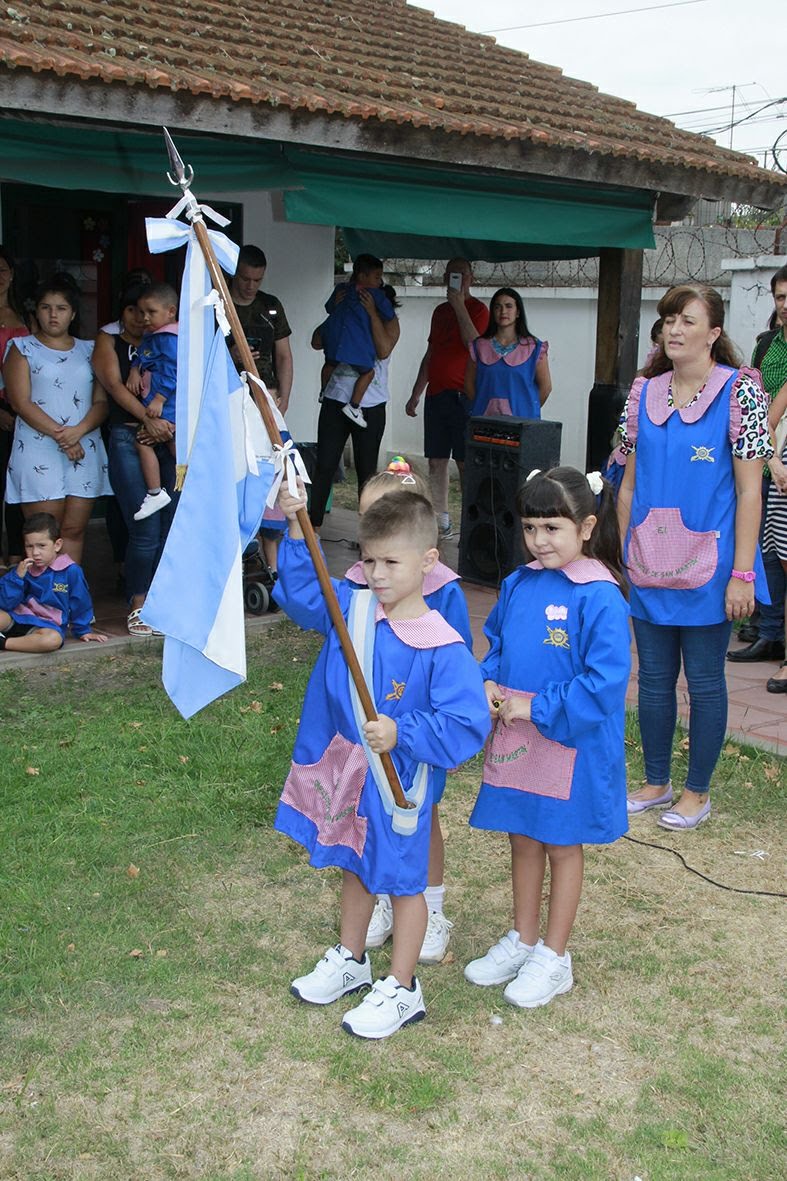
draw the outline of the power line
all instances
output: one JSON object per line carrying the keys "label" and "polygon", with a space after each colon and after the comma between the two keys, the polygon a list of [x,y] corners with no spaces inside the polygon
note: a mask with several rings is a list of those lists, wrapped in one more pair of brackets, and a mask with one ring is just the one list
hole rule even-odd
{"label": "power line", "polygon": [[479,31],[486,35],[534,28],[564,24],[596,19],[602,19],[611,17],[691,5],[708,2],[708,0],[673,0],[673,3],[664,3],[626,10],[618,10],[611,12],[604,12],[577,17],[531,23],[523,25],[485,30]]}

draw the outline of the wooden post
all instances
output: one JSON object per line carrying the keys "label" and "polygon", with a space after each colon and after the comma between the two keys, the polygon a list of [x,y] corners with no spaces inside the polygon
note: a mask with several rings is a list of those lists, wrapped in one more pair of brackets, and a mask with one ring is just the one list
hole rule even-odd
{"label": "wooden post", "polygon": [[643,251],[605,247],[600,251],[596,337],[595,382],[589,402],[586,463],[589,470],[600,467],[609,453],[611,438],[627,392],[637,368],[639,325],[643,263]]}

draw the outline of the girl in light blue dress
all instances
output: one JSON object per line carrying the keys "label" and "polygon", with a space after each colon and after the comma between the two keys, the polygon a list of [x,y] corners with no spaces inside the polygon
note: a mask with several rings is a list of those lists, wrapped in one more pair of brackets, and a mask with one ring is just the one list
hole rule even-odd
{"label": "girl in light blue dress", "polygon": [[11,340],[4,367],[7,396],[17,416],[5,498],[10,503],[20,503],[26,516],[40,512],[52,513],[60,525],[64,551],[76,562],[81,563],[84,533],[96,497],[112,493],[107,474],[107,458],[99,428],[107,413],[106,394],[94,379],[91,366],[92,342],[74,338],[70,331],[77,312],[77,290],[67,281],[54,280],[39,287],[36,300],[37,334]]}

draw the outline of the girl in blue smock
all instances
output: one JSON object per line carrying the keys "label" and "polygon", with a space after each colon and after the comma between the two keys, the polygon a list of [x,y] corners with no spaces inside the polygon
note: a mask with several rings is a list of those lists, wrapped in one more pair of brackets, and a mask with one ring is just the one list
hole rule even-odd
{"label": "girl in blue smock", "polygon": [[[419,957],[419,963],[439,963],[446,954],[453,924],[444,914],[444,841],[439,819],[439,806],[445,790],[446,770],[436,767],[434,771],[433,798],[429,855],[428,882],[424,895],[428,910],[428,919],[426,933]],[[457,574],[439,560],[425,577],[423,591],[425,601],[429,608],[438,612],[462,638],[472,654],[473,642],[467,603]],[[402,456],[395,456],[385,471],[377,473],[364,484],[359,501],[359,513],[361,517],[376,500],[395,489],[418,494],[431,503],[429,484]],[[367,934],[366,947],[371,948],[382,946],[393,933],[393,914],[388,894],[380,894],[377,898]],[[368,583],[360,560],[346,571],[345,580],[352,586],[365,588]]]}
{"label": "girl in blue smock", "polygon": [[[757,538],[761,512],[762,462],[772,453],[767,422],[767,400],[756,371],[741,369],[735,349],[723,331],[724,311],[720,295],[709,287],[685,285],[670,289],[657,306],[663,321],[662,348],[632,387],[621,424],[621,448],[629,454],[618,499],[639,664],[639,715],[647,783],[628,798],[630,814],[665,808],[659,826],[678,832],[694,828],[710,816],[710,784],[725,737],[727,716],[725,657],[733,621],[753,613],[755,581],[759,595],[767,594]],[[676,684],[682,662],[690,700],[688,771],[683,794],[672,806],[671,755],[677,716]]]}
{"label": "girl in blue smock", "polygon": [[529,332],[521,296],[510,287],[497,290],[491,301],[489,325],[484,334],[471,343],[465,379],[465,396],[472,401],[472,416],[510,416],[540,420],[542,407],[550,394],[552,386],[548,360],[548,343],[537,339]]}
{"label": "girl in blue smock", "polygon": [[[487,746],[482,785],[469,823],[474,827],[508,833],[511,845],[514,927],[482,957],[466,966],[465,977],[472,983],[486,986],[507,984],[503,998],[518,1007],[535,1008],[573,987],[571,958],[566,948],[581,894],[584,843],[611,843],[627,831],[624,708],[630,668],[628,617],[612,488],[597,472],[586,477],[572,468],[563,467],[531,475],[516,497],[526,545],[534,560],[511,574],[501,586],[500,600],[484,626],[491,647],[481,666],[494,729]],[[543,939],[539,938],[541,894],[547,858],[550,864],[551,884],[547,924]]]}

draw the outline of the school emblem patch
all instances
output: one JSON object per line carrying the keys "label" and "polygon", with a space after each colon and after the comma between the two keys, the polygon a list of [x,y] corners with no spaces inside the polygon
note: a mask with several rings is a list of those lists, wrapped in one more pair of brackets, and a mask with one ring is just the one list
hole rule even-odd
{"label": "school emblem patch", "polygon": [[392,679],[392,691],[386,694],[385,700],[401,700],[406,686],[406,682],[398,682]]}
{"label": "school emblem patch", "polygon": [[690,462],[701,461],[715,463],[715,459],[712,454],[715,449],[715,447],[696,446],[692,445],[692,449],[695,453],[691,458]]}
{"label": "school emblem patch", "polygon": [[558,627],[551,628],[547,624],[548,637],[542,642],[546,645],[553,646],[567,650],[570,648],[568,634],[564,628]]}

